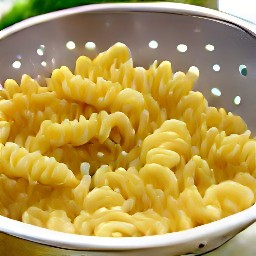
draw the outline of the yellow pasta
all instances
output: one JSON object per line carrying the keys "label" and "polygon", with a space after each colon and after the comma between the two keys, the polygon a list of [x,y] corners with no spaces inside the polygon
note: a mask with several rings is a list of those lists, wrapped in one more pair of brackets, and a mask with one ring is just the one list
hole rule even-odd
{"label": "yellow pasta", "polygon": [[0,194],[0,214],[19,221],[62,232],[82,235],[112,237],[157,235],[184,230],[215,221],[248,208],[256,202],[256,142],[241,117],[210,106],[202,93],[192,90],[200,71],[195,67],[191,67],[187,73],[177,72],[173,74],[171,62],[165,61],[158,64],[156,60],[148,69],[134,66],[128,47],[118,42],[93,60],[83,55],[77,59],[74,72],[64,66],[54,70],[50,78],[46,78],[47,86],[43,87],[26,74],[22,78],[20,84],[11,79],[6,80],[4,87],[0,92]]}
{"label": "yellow pasta", "polygon": [[48,197],[52,191],[52,188],[35,182],[29,183],[25,178],[12,179],[2,174],[0,176],[0,181],[1,205],[0,212],[1,210],[1,215],[15,219],[21,220],[21,217],[24,211],[29,207],[34,204],[38,201]]}
{"label": "yellow pasta", "polygon": [[4,146],[0,144],[0,156],[1,160],[0,164],[1,172],[7,176],[14,178],[24,178],[33,181],[37,181],[43,184],[56,185],[60,185],[75,186],[78,182],[71,170],[68,169],[66,165],[62,163],[58,163],[55,159],[44,156],[37,152],[29,153],[25,148],[21,148],[16,144],[11,142],[7,142]]}

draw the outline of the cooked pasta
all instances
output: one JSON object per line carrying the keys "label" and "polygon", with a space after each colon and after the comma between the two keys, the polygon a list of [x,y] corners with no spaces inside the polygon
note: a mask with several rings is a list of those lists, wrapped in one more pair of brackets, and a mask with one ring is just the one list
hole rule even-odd
{"label": "cooked pasta", "polygon": [[64,66],[54,70],[45,87],[40,86],[37,82],[27,75],[23,76],[20,84],[9,78],[0,93],[0,214],[19,221],[62,232],[84,235],[113,237],[158,235],[187,229],[215,221],[248,208],[256,201],[256,142],[241,117],[210,106],[202,93],[192,90],[200,71],[195,67],[191,67],[187,73],[179,72],[172,74],[171,62],[165,61],[159,64],[155,61],[149,68],[134,67],[129,49],[124,44],[117,43],[93,60],[85,56],[78,57],[74,72]]}

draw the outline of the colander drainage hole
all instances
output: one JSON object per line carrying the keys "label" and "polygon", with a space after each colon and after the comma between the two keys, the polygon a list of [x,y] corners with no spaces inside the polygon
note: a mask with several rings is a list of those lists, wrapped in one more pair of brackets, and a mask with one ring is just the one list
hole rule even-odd
{"label": "colander drainage hole", "polygon": [[201,243],[198,245],[198,249],[199,247],[200,249],[204,247],[205,247],[206,244],[205,243]]}
{"label": "colander drainage hole", "polygon": [[241,97],[240,96],[236,96],[234,99],[234,103],[235,105],[239,105],[241,102]]}
{"label": "colander drainage hole", "polygon": [[96,44],[94,42],[90,41],[89,41],[85,43],[85,48],[88,50],[94,50],[96,48]]}
{"label": "colander drainage hole", "polygon": [[76,48],[76,44],[72,41],[68,41],[66,44],[66,48],[70,50],[74,50]]}
{"label": "colander drainage hole", "polygon": [[12,65],[13,68],[18,69],[21,67],[21,62],[18,60],[17,60],[13,62]]}
{"label": "colander drainage hole", "polygon": [[187,45],[183,44],[179,44],[178,46],[177,44],[177,50],[182,53],[186,52],[188,48]]}
{"label": "colander drainage hole", "polygon": [[239,71],[242,76],[247,76],[247,69],[246,65],[242,64],[239,66]]}
{"label": "colander drainage hole", "polygon": [[213,65],[213,70],[217,72],[220,71],[220,65],[216,64]]}
{"label": "colander drainage hole", "polygon": [[214,46],[210,44],[207,44],[205,47],[206,50],[212,52],[210,51],[214,51]]}
{"label": "colander drainage hole", "polygon": [[220,89],[216,88],[213,88],[212,87],[211,92],[214,96],[219,96],[217,97],[221,96],[221,92]]}
{"label": "colander drainage hole", "polygon": [[158,42],[154,40],[150,41],[148,45],[151,49],[155,49],[158,48]]}

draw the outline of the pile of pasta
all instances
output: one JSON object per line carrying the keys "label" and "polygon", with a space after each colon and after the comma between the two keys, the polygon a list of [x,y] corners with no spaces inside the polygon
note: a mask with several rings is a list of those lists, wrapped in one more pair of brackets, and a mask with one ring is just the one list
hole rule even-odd
{"label": "pile of pasta", "polygon": [[19,221],[58,231],[86,235],[114,237],[156,235],[184,230],[215,221],[243,210],[255,203],[256,189],[256,143],[242,118],[224,110],[208,106],[206,99],[200,92],[192,90],[200,71],[195,67],[191,67],[187,73],[180,72],[172,73],[171,63],[167,61],[159,63],[155,62],[147,69],[135,67],[127,45],[117,43],[94,59],[84,56],[78,57],[74,72],[64,66],[54,70],[45,87],[41,86],[27,74],[23,76],[20,85],[15,80],[7,79],[0,93],[0,214]]}

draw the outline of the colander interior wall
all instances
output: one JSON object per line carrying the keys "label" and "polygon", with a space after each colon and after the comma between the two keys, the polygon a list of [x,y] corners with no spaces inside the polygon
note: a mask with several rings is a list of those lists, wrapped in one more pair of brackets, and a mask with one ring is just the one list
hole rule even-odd
{"label": "colander interior wall", "polygon": [[243,117],[251,130],[255,130],[256,116],[252,110],[256,107],[255,99],[256,93],[256,41],[255,37],[239,27],[226,22],[204,17],[171,13],[153,12],[142,12],[138,11],[128,12],[115,11],[113,12],[75,13],[71,15],[51,20],[28,27],[0,40],[0,84],[8,78],[13,78],[19,81],[22,74],[26,73],[35,78],[49,76],[53,69],[63,65],[73,68],[77,57],[81,55],[87,55],[92,58],[112,45],[117,42],[125,43],[131,50],[135,65],[147,67],[155,60],[161,61],[166,60],[171,61],[174,72],[180,70],[186,72],[190,66],[197,66],[200,71],[200,77],[196,89],[200,90],[206,97],[211,105],[222,107]]}

